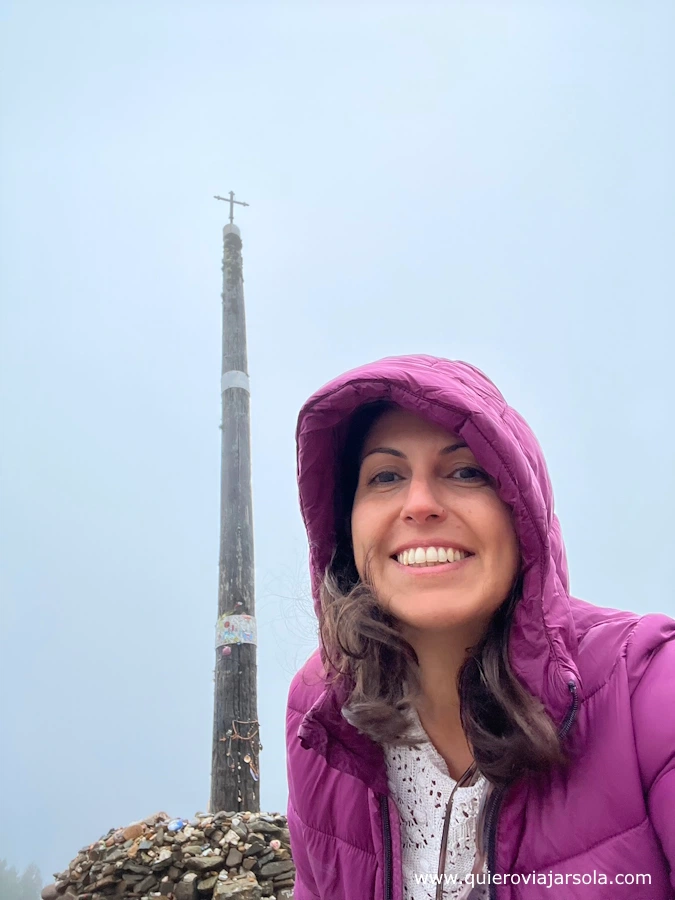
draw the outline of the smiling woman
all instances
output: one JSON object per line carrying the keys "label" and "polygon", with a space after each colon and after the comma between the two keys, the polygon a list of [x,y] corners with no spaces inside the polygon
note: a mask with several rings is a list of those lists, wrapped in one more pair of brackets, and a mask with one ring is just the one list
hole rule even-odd
{"label": "smiling woman", "polygon": [[[465,648],[475,645],[515,581],[519,558],[517,539],[508,507],[500,500],[487,474],[480,468],[468,446],[456,436],[401,408],[384,412],[373,424],[366,435],[351,516],[352,547],[359,576],[364,581],[366,558],[370,567],[368,580],[383,604],[405,627],[407,639],[430,628],[452,640],[459,632]],[[452,563],[447,563],[447,549],[453,551]],[[438,547],[446,560],[438,562]],[[396,557],[406,550],[406,557],[399,562]],[[455,549],[465,558],[455,560]]]}
{"label": "smiling woman", "polygon": [[[484,375],[469,364],[421,356],[389,358],[345,374],[310,397],[300,413],[297,435],[300,500],[309,538],[312,584],[320,630],[320,648],[293,680],[288,711],[289,824],[297,869],[296,898],[400,900],[521,897],[510,876],[530,875],[527,898],[551,898],[549,874],[565,899],[607,896],[570,880],[573,873],[603,869],[607,878],[622,873],[649,872],[649,898],[671,898],[675,837],[666,812],[675,805],[675,726],[660,714],[675,686],[675,622],[662,615],[644,616],[598,608],[570,596],[565,554],[543,455],[531,430]],[[617,877],[611,897],[636,899],[635,887],[621,886]]]}

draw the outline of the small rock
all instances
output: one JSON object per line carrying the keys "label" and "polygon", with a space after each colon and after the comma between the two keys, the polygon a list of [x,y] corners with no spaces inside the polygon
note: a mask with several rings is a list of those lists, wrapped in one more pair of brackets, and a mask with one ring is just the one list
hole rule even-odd
{"label": "small rock", "polygon": [[217,874],[215,874],[208,877],[197,882],[197,888],[199,892],[211,893],[217,882],[219,877]]}
{"label": "small rock", "polygon": [[158,857],[151,864],[151,868],[153,872],[161,871],[171,866],[173,859],[173,852],[167,848],[163,848],[160,852]]}
{"label": "small rock", "polygon": [[136,822],[131,824],[122,830],[123,839],[124,841],[133,840],[141,836],[144,832],[144,824],[141,822]]}
{"label": "small rock", "polygon": [[247,875],[241,876],[231,880],[218,882],[214,890],[213,896],[214,900],[245,900],[261,900],[262,894],[261,889],[252,873],[247,873]]}
{"label": "small rock", "polygon": [[287,872],[294,871],[295,867],[292,861],[273,861],[261,867],[260,872],[261,876],[265,878],[272,878],[275,876],[287,873]]}
{"label": "small rock", "polygon": [[152,874],[153,870],[151,867],[131,862],[128,862],[123,865],[123,869],[127,871],[132,872],[137,874],[146,875]]}
{"label": "small rock", "polygon": [[197,888],[197,879],[194,873],[189,873],[184,879],[175,886],[174,893],[175,900],[197,900],[198,891]]}
{"label": "small rock", "polygon": [[225,862],[226,868],[235,867],[239,866],[242,862],[243,858],[243,854],[239,850],[232,846],[226,858]]}
{"label": "small rock", "polygon": [[282,829],[278,826],[260,819],[249,823],[249,830],[262,834],[269,834],[278,835]]}
{"label": "small rock", "polygon": [[153,875],[148,875],[144,880],[137,884],[134,890],[140,894],[143,894],[147,892],[152,888],[157,886],[157,878]]}
{"label": "small rock", "polygon": [[221,868],[223,864],[223,856],[211,856],[209,857],[191,857],[185,860],[185,867],[188,869],[199,873]]}
{"label": "small rock", "polygon": [[[101,891],[116,884],[118,880],[115,876],[108,876],[97,881],[92,885],[90,887],[92,891]],[[151,877],[150,884],[154,884],[156,880],[154,877]]]}

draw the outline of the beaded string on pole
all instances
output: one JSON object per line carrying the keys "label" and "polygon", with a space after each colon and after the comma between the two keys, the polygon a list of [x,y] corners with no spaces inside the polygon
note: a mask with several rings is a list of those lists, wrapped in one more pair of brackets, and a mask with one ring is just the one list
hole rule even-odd
{"label": "beaded string on pole", "polygon": [[[227,730],[225,736],[220,740],[228,742],[226,754],[229,770],[237,772],[238,799],[241,803],[241,762],[235,763],[232,747],[232,740],[248,743],[250,747],[242,758],[241,753],[241,745],[237,752],[240,759],[248,766],[252,779],[257,782],[259,778],[259,754],[263,748],[259,738],[259,722],[255,720],[232,720],[231,728]],[[247,727],[247,734],[242,734],[239,728]]]}

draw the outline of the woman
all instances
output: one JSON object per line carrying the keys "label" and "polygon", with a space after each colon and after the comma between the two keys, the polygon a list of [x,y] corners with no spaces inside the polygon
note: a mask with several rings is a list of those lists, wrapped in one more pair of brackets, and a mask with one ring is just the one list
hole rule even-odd
{"label": "woman", "polygon": [[288,819],[297,874],[294,900],[419,900],[423,898],[590,898],[660,900],[673,897],[675,849],[675,622],[667,617],[598,608],[570,596],[564,547],[543,455],[530,429],[482,372],[467,364],[422,355],[385,359],[347,373],[320,389],[301,409],[297,431],[300,502],[309,538],[312,585],[320,628],[320,648],[292,680],[287,717],[289,796]]}

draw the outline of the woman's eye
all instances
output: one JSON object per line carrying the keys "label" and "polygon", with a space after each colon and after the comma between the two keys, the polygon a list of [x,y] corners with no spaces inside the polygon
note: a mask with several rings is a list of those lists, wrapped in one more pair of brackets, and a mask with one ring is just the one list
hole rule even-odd
{"label": "woman's eye", "polygon": [[488,477],[485,472],[478,468],[470,466],[463,467],[456,470],[452,473],[452,477],[461,476],[455,480],[468,481],[474,481],[478,480],[483,481],[487,481]]}
{"label": "woman's eye", "polygon": [[368,484],[389,484],[393,482],[395,478],[399,477],[397,474],[391,471],[383,471],[378,473],[369,480]]}

